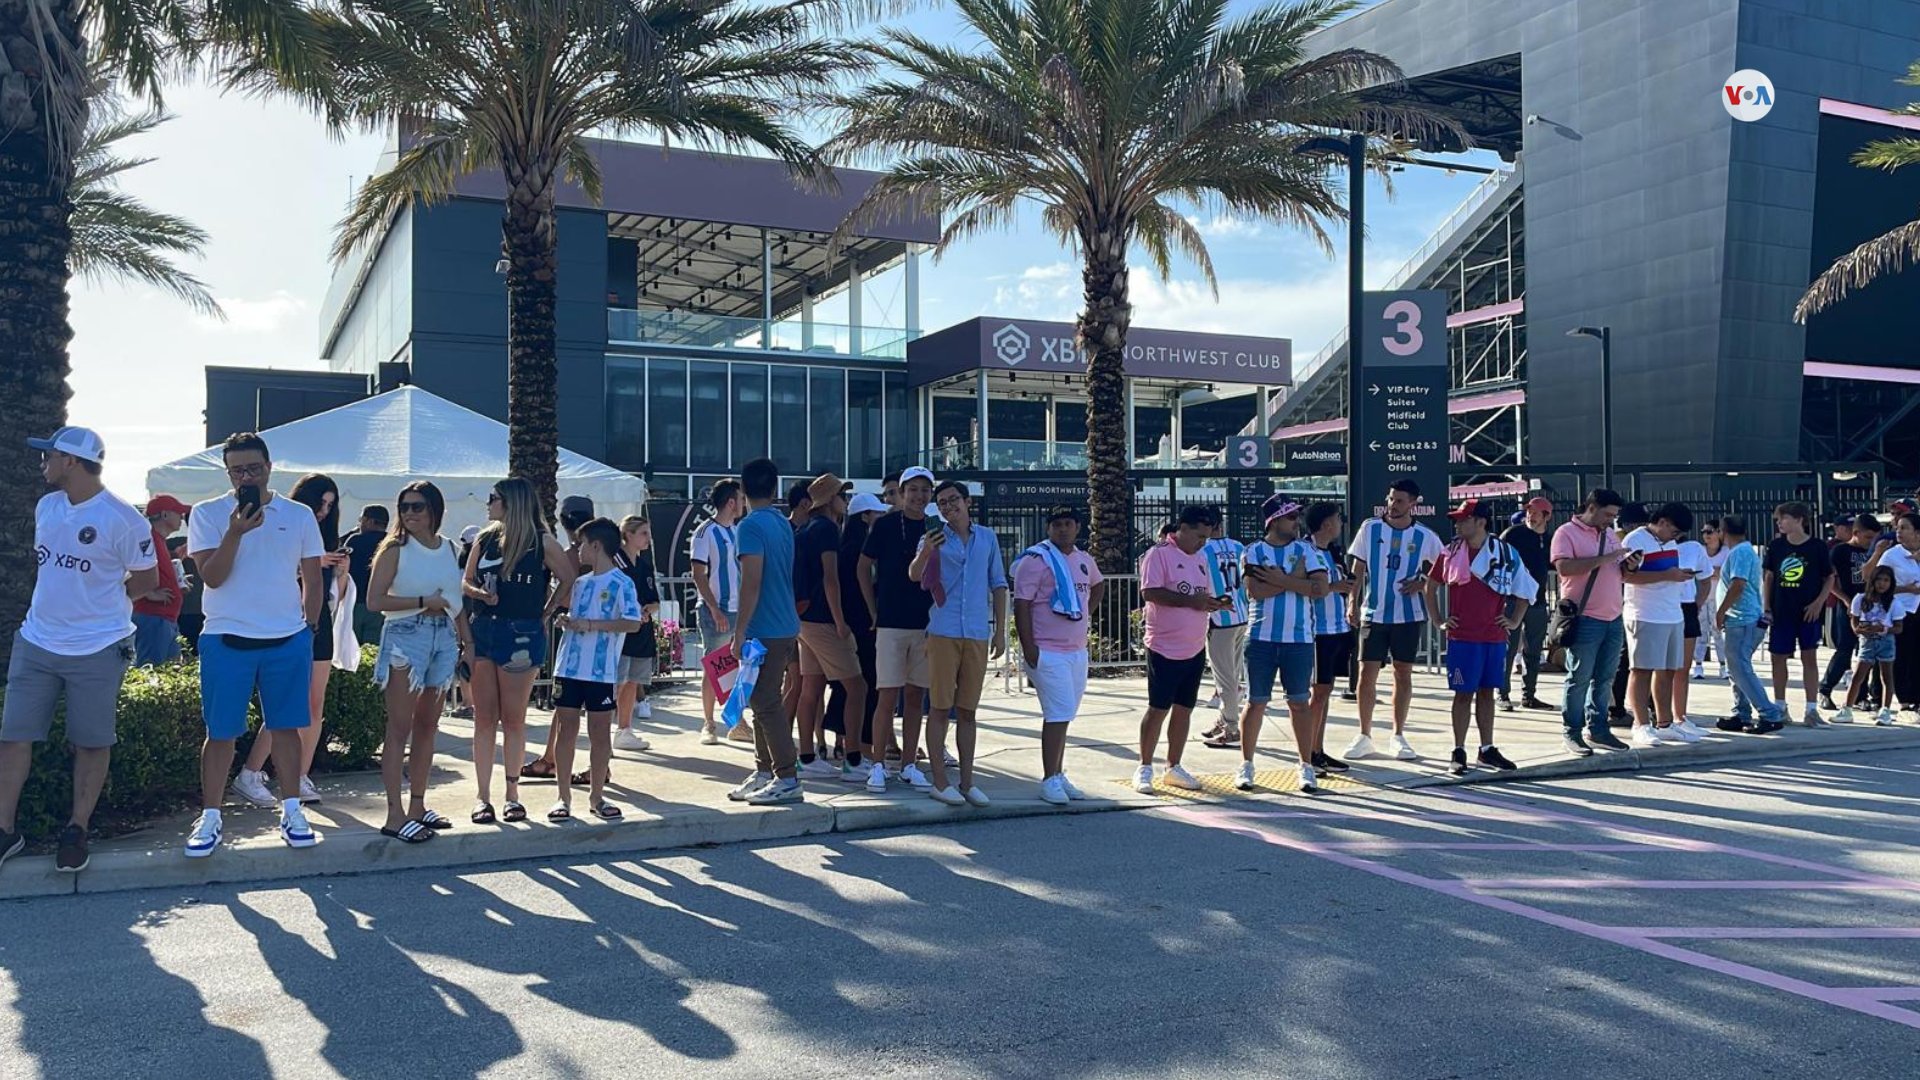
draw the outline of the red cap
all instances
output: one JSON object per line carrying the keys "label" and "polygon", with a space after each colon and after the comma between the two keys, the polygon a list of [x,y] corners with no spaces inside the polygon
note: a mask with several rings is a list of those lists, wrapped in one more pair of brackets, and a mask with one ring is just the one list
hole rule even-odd
{"label": "red cap", "polygon": [[1451,520],[1457,521],[1472,517],[1478,517],[1488,520],[1492,517],[1491,506],[1479,498],[1468,498],[1462,502],[1446,516]]}
{"label": "red cap", "polygon": [[1553,504],[1548,498],[1537,496],[1527,501],[1524,508],[1529,511],[1538,510],[1551,513],[1554,509]]}
{"label": "red cap", "polygon": [[153,497],[146,504],[144,514],[150,517],[161,512],[171,512],[186,516],[191,511],[189,506],[170,494],[161,494]]}

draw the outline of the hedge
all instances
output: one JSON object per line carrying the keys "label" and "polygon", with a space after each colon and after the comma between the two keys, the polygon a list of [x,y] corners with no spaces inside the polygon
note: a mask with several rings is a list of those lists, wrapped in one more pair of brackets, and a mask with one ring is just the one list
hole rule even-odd
{"label": "hedge", "polygon": [[[197,663],[189,657],[181,662],[130,671],[123,683],[117,709],[116,736],[108,778],[93,820],[94,830],[113,833],[199,802],[199,757],[204,738]],[[375,648],[367,646],[358,672],[334,671],[329,681],[325,711],[325,740],[314,762],[314,773],[366,769],[374,763],[384,740],[385,718],[381,692],[372,680]],[[64,703],[56,714],[49,738],[36,746],[31,771],[18,808],[15,829],[37,840],[49,839],[67,821],[71,807],[72,760],[64,737]],[[243,760],[260,720],[256,702],[249,710],[249,733],[238,742],[237,759]]]}

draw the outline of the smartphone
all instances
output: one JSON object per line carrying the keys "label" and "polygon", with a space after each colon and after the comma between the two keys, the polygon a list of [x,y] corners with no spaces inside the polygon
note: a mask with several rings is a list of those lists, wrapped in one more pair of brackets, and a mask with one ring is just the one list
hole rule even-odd
{"label": "smartphone", "polygon": [[941,532],[944,526],[943,520],[939,516],[930,515],[926,520],[926,531],[928,535],[935,534]]}
{"label": "smartphone", "polygon": [[236,488],[236,494],[239,506],[249,515],[258,511],[261,505],[261,490],[258,485],[246,484]]}

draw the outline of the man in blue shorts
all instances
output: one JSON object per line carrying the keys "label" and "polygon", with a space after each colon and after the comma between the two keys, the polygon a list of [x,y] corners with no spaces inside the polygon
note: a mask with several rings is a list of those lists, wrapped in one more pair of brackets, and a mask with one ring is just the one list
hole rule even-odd
{"label": "man in blue shorts", "polygon": [[1238,727],[1243,758],[1235,784],[1241,791],[1254,789],[1254,758],[1267,706],[1277,676],[1282,685],[1295,737],[1302,793],[1317,792],[1313,755],[1317,744],[1314,718],[1310,706],[1315,658],[1314,602],[1328,595],[1327,574],[1312,543],[1300,538],[1301,505],[1277,493],[1261,507],[1265,529],[1263,539],[1245,548],[1243,578],[1251,605],[1251,620],[1246,652],[1249,703]]}
{"label": "man in blue shorts", "polygon": [[1451,754],[1450,773],[1462,776],[1469,768],[1465,747],[1470,715],[1477,721],[1480,737],[1477,763],[1502,771],[1516,768],[1493,744],[1496,693],[1504,686],[1510,633],[1522,624],[1530,601],[1537,595],[1538,586],[1513,546],[1491,535],[1492,509],[1483,499],[1467,499],[1447,515],[1455,523],[1456,539],[1444,549],[1435,565],[1434,578],[1448,589],[1447,645],[1446,658],[1449,686],[1453,690],[1452,719],[1456,745]]}

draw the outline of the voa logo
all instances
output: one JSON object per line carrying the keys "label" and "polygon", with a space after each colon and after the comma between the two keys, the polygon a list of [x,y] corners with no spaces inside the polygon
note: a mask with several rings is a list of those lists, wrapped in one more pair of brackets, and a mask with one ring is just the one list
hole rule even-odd
{"label": "voa logo", "polygon": [[993,334],[991,340],[996,358],[1007,366],[1017,366],[1028,359],[1031,347],[1031,337],[1018,326],[1007,324]]}
{"label": "voa logo", "polygon": [[1768,114],[1774,103],[1773,85],[1765,74],[1755,69],[1743,69],[1730,75],[1723,86],[1723,104],[1729,114],[1736,120],[1750,122],[1759,120]]}

